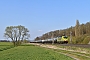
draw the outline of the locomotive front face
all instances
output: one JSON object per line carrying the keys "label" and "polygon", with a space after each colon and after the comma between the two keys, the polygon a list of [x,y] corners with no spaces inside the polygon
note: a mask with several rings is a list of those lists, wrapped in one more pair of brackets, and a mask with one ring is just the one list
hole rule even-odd
{"label": "locomotive front face", "polygon": [[58,43],[68,43],[68,37],[66,36],[61,36],[63,37],[58,37],[57,40]]}
{"label": "locomotive front face", "polygon": [[64,43],[68,43],[68,37],[66,36],[61,37],[63,38]]}

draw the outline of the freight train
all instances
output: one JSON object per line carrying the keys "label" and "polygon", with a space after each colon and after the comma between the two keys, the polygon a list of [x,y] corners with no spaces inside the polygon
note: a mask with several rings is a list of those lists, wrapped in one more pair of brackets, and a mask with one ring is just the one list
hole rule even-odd
{"label": "freight train", "polygon": [[67,44],[68,42],[68,37],[66,36],[62,36],[60,37],[49,39],[42,40],[32,41],[29,43],[62,43],[63,45],[63,43]]}

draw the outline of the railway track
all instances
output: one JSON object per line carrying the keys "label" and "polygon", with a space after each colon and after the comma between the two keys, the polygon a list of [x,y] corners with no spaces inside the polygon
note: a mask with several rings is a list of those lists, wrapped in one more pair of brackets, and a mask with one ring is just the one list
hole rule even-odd
{"label": "railway track", "polygon": [[[67,46],[78,47],[89,48],[90,48],[90,44],[62,44],[54,43],[54,45],[56,45],[60,46],[58,45],[63,46]],[[53,44],[51,43],[43,43],[46,44]],[[41,44],[42,44],[42,43],[41,42]]]}
{"label": "railway track", "polygon": [[[90,44],[62,44],[54,43],[54,45],[66,46],[78,47],[89,48],[90,48]],[[41,44],[53,44],[51,43],[38,43]]]}

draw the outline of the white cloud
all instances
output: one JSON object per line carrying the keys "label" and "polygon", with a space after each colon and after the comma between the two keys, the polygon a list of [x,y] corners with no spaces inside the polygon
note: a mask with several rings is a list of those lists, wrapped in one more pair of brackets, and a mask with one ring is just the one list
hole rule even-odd
{"label": "white cloud", "polygon": [[43,30],[38,30],[40,32]]}

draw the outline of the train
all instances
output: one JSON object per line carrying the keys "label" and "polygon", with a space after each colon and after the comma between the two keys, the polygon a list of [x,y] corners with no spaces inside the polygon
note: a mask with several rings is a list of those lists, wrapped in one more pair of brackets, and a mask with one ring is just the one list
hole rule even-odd
{"label": "train", "polygon": [[63,44],[67,44],[68,42],[68,37],[66,36],[62,36],[54,38],[50,39],[41,40],[33,41],[29,42],[32,43],[44,43],[42,44],[47,43],[56,43]]}

